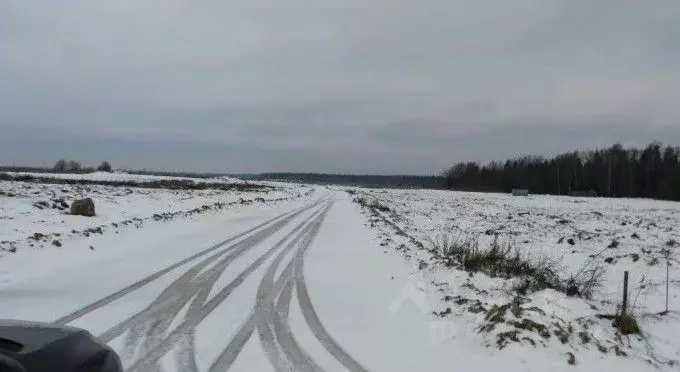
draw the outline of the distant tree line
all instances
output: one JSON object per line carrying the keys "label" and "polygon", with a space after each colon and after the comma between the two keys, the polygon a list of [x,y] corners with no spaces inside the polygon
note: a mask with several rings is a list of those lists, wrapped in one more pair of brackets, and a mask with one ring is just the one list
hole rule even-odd
{"label": "distant tree line", "polygon": [[194,172],[172,171],[155,171],[147,169],[121,169],[123,172],[132,174],[158,176],[175,177],[198,178],[211,178],[229,176],[228,174],[222,173],[198,173]]}
{"label": "distant tree line", "polygon": [[102,162],[97,168],[89,167],[83,167],[80,162],[72,160],[68,161],[64,159],[60,159],[54,164],[53,170],[57,172],[85,173],[96,171],[107,172],[111,172],[112,170],[111,164],[107,161]]}
{"label": "distant tree line", "polygon": [[[463,162],[454,165],[438,176],[325,174],[319,173],[270,173],[233,175],[246,180],[267,180],[327,185],[340,185],[375,188],[423,188],[489,192],[510,192],[514,189],[526,189],[536,194],[575,195],[591,195],[615,197],[637,197],[680,200],[680,147],[665,146],[656,140],[644,148],[623,148],[619,143],[604,149],[568,152],[549,158],[541,156],[524,156],[500,162],[496,161],[482,166],[475,162]],[[57,161],[52,169],[20,167],[0,167],[0,171],[29,172],[61,172],[88,173],[96,170],[110,172],[112,168],[110,162],[104,161],[96,168],[85,168],[77,161],[61,159]],[[133,173],[195,177],[215,177],[224,175],[219,173],[201,174],[178,172],[134,171]]]}
{"label": "distant tree line", "polygon": [[81,163],[73,160],[59,159],[52,168],[38,167],[5,166],[0,166],[0,171],[5,172],[19,172],[42,173],[56,172],[57,173],[90,173],[95,171],[112,172],[112,165],[107,161],[102,162],[98,167],[83,167]]}
{"label": "distant tree line", "polygon": [[266,180],[315,184],[328,185],[339,185],[378,188],[441,188],[443,184],[443,179],[438,176],[424,176],[402,175],[386,176],[388,175],[362,175],[306,173],[265,173],[256,175],[242,175],[241,178],[246,178],[258,180]]}
{"label": "distant tree line", "polygon": [[551,158],[539,156],[526,156],[501,162],[492,162],[484,166],[471,162],[458,163],[443,173],[444,187],[448,189],[473,191],[508,192],[515,188],[528,189],[531,193],[564,195],[581,194],[588,192],[598,196],[621,197],[638,197],[680,200],[680,147],[663,146],[661,142],[654,142],[642,149],[624,148],[618,143],[609,148],[589,151],[577,151],[561,154]]}

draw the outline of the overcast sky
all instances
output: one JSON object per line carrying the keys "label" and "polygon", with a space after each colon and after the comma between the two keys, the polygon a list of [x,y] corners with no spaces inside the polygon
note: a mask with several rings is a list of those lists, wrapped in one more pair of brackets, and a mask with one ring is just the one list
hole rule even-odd
{"label": "overcast sky", "polygon": [[290,171],[432,174],[459,160],[485,161],[526,154],[545,154],[614,144],[643,145],[654,139],[680,146],[680,0],[370,0],[0,0],[0,164],[50,165],[61,156],[93,165],[107,158],[116,167],[235,172]]}

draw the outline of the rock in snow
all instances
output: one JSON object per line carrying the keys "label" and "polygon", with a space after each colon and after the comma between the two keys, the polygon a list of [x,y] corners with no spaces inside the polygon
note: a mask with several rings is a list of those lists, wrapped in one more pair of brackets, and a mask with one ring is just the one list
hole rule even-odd
{"label": "rock in snow", "polygon": [[76,200],[71,204],[70,213],[73,215],[80,215],[84,216],[91,217],[95,216],[95,206],[94,202],[92,198],[85,198],[87,199]]}

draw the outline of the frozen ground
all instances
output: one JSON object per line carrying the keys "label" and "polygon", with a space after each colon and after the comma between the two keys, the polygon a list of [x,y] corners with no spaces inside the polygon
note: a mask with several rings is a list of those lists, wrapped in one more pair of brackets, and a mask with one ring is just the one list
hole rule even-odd
{"label": "frozen ground", "polygon": [[[0,260],[0,318],[50,322],[86,328],[120,353],[126,371],[407,371],[583,371],[610,370],[629,371],[678,370],[679,349],[678,276],[675,240],[680,207],[677,203],[636,200],[581,199],[537,196],[516,199],[507,195],[399,190],[355,190],[352,195],[341,188],[269,183],[275,190],[174,190],[87,184],[73,185],[2,182],[2,234],[13,242]],[[455,240],[475,237],[483,248],[497,237],[532,257],[553,257],[559,261],[560,275],[569,275],[587,263],[605,268],[601,289],[591,299],[569,297],[557,290],[530,291],[518,296],[514,290],[517,279],[492,278],[482,273],[471,274],[448,261],[437,249],[444,236]],[[631,273],[631,304],[644,336],[618,336],[610,321],[596,316],[616,313],[619,302],[622,271]],[[70,216],[52,207],[53,199],[95,196],[99,216],[92,218]],[[665,305],[665,248],[671,253],[670,314],[658,315]],[[49,207],[37,208],[34,203],[49,199]],[[354,201],[363,198],[365,207]]]}
{"label": "frozen ground", "polygon": [[[377,232],[385,251],[398,251],[413,264],[413,280],[422,282],[423,292],[428,294],[438,319],[452,323],[452,328],[468,330],[480,342],[498,350],[499,355],[513,354],[531,369],[539,367],[537,355],[566,362],[572,352],[577,365],[587,371],[602,367],[630,370],[678,370],[680,357],[680,317],[678,312],[680,291],[678,247],[680,240],[680,203],[661,201],[543,196],[515,197],[510,195],[455,192],[398,190],[394,191],[354,190],[365,205],[363,209],[371,227]],[[596,269],[602,270],[601,285],[589,299],[568,296],[562,292],[549,289],[518,295],[515,286],[522,283],[521,278],[503,279],[478,272],[471,274],[459,266],[448,262],[441,252],[442,242],[462,242],[474,240],[481,249],[488,249],[494,240],[519,252],[529,261],[552,260],[561,278]],[[617,314],[620,310],[624,270],[630,273],[629,305],[642,330],[642,335],[622,336],[601,316]],[[670,313],[659,315],[665,308],[667,262],[670,270]]]}

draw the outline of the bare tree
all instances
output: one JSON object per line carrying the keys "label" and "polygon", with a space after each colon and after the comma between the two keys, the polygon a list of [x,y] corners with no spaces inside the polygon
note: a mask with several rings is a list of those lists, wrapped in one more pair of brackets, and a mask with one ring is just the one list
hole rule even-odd
{"label": "bare tree", "polygon": [[68,171],[76,172],[80,171],[82,167],[80,163],[76,161],[72,160],[70,160],[67,167]]}
{"label": "bare tree", "polygon": [[68,167],[68,162],[64,159],[59,159],[55,164],[53,168],[55,171],[62,172],[66,171]]}
{"label": "bare tree", "polygon": [[111,164],[107,161],[103,161],[97,168],[97,171],[107,172],[111,172],[112,170]]}

